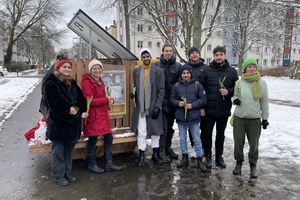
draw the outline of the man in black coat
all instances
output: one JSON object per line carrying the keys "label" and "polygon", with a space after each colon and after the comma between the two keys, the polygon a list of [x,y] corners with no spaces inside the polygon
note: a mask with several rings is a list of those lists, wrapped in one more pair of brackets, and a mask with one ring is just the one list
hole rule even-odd
{"label": "man in black coat", "polygon": [[[216,166],[217,165],[225,169],[226,165],[222,156],[224,148],[224,143],[225,137],[224,133],[226,128],[228,118],[231,114],[231,110],[232,104],[231,99],[233,95],[234,91],[235,83],[238,79],[238,75],[235,69],[230,66],[226,58],[226,47],[217,46],[213,51],[213,55],[214,59],[207,68],[203,69],[203,79],[200,81],[204,88],[206,92],[207,96],[207,104],[204,109],[201,110],[201,114],[203,113],[205,115],[203,123],[205,123],[206,127],[206,131],[202,132],[202,141],[204,150],[206,157],[206,165],[209,169],[212,167],[211,160],[212,150],[211,152],[212,142],[212,134],[215,123],[216,125],[215,155]],[[220,82],[224,84],[222,88]]]}
{"label": "man in black coat", "polygon": [[[155,62],[155,65],[163,69],[165,77],[165,93],[162,107],[163,113],[163,135],[160,136],[159,146],[160,154],[159,152],[160,157],[164,163],[171,162],[170,158],[174,159],[178,159],[178,155],[173,151],[171,147],[173,134],[174,134],[173,126],[175,118],[175,111],[169,101],[173,85],[178,81],[179,74],[179,70],[181,66],[181,64],[177,62],[175,57],[173,53],[173,46],[167,43],[162,46],[162,54],[160,57],[160,61]],[[166,155],[170,156],[169,159]]]}

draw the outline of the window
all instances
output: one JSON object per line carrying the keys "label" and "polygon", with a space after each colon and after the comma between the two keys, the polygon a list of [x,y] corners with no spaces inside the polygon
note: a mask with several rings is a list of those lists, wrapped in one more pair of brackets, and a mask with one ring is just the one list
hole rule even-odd
{"label": "window", "polygon": [[152,42],[150,41],[148,41],[148,47],[151,48],[152,46]]}
{"label": "window", "polygon": [[287,53],[284,54],[284,59],[287,60],[289,59],[289,54]]}
{"label": "window", "polygon": [[264,58],[263,65],[267,65],[267,61],[269,60],[265,59]]}
{"label": "window", "polygon": [[285,43],[285,47],[290,47],[290,41],[285,41],[284,45]]}
{"label": "window", "polygon": [[287,35],[291,35],[292,31],[291,29],[286,29],[285,34]]}
{"label": "window", "polygon": [[152,30],[152,26],[150,24],[148,27],[148,31],[151,32]]}
{"label": "window", "polygon": [[256,59],[257,64],[258,64],[260,60],[258,59]]}
{"label": "window", "polygon": [[221,37],[219,36],[221,36],[221,31],[217,31],[217,36]]}
{"label": "window", "polygon": [[234,39],[233,42],[234,45],[237,45],[238,43],[238,39]]}
{"label": "window", "polygon": [[294,53],[296,53],[296,49],[294,47],[293,52]]}
{"label": "window", "polygon": [[274,65],[274,60],[272,59],[271,61],[271,65]]}
{"label": "window", "polygon": [[207,64],[210,64],[212,59],[211,58],[207,58]]}
{"label": "window", "polygon": [[239,26],[238,25],[234,25],[234,30],[239,30]]}
{"label": "window", "polygon": [[207,3],[209,3],[209,7],[213,7],[213,1],[212,0]]}
{"label": "window", "polygon": [[213,15],[209,15],[208,22],[210,23],[212,21],[213,17]]}
{"label": "window", "polygon": [[237,52],[236,51],[232,51],[232,58],[236,58],[237,56]]}
{"label": "window", "polygon": [[138,32],[143,32],[143,25],[139,24],[138,25]]}
{"label": "window", "polygon": [[300,52],[300,48],[298,52],[299,54]]}
{"label": "window", "polygon": [[137,11],[138,13],[138,15],[143,15],[143,7],[139,6],[141,7],[138,7]]}
{"label": "window", "polygon": [[226,37],[227,37],[227,33],[228,32],[224,31],[223,36]]}
{"label": "window", "polygon": [[142,48],[143,46],[143,41],[138,41],[138,48]]}
{"label": "window", "polygon": [[279,60],[277,60],[277,64],[279,64]]}
{"label": "window", "polygon": [[157,42],[157,48],[160,48],[161,43],[159,42]]}
{"label": "window", "polygon": [[170,26],[175,26],[175,18],[170,18],[169,21],[170,25],[169,23]]}
{"label": "window", "polygon": [[265,53],[267,53],[267,47],[265,47],[264,50]]}
{"label": "window", "polygon": [[207,50],[210,51],[211,51],[211,45],[209,43],[207,46]]}
{"label": "window", "polygon": [[228,21],[228,17],[224,17],[224,21],[227,22]]}

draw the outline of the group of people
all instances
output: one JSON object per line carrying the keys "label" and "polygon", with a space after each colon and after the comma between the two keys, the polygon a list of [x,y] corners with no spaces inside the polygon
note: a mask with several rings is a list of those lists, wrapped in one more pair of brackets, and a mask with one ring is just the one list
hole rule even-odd
{"label": "group of people", "polygon": [[[151,136],[151,145],[153,150],[152,159],[156,165],[161,165],[179,157],[172,149],[173,126],[175,119],[178,125],[182,158],[176,167],[182,167],[189,164],[187,138],[188,132],[192,147],[195,151],[197,159],[197,167],[203,172],[212,167],[212,134],[216,123],[215,156],[215,164],[226,169],[226,164],[223,158],[225,133],[228,119],[231,115],[232,99],[234,104],[237,105],[233,115],[234,155],[236,166],[232,173],[236,175],[240,174],[244,157],[243,150],[246,134],[250,148],[248,155],[251,169],[250,174],[253,179],[257,177],[256,165],[258,157],[258,146],[262,125],[265,130],[268,125],[268,92],[266,83],[260,76],[255,58],[248,58],[244,61],[243,74],[240,80],[235,69],[231,67],[226,58],[226,47],[217,46],[213,51],[214,60],[208,65],[204,64],[204,60],[200,57],[200,52],[196,47],[192,47],[188,53],[189,62],[183,65],[177,62],[171,44],[165,44],[162,49],[162,54],[159,62],[151,63],[152,56],[151,51],[145,48],[140,51],[140,56],[143,64],[135,68],[133,72],[133,77],[135,92],[129,95],[136,100],[132,115],[132,131],[136,134],[139,153],[137,167],[143,167],[145,159],[146,141],[147,136]],[[65,186],[76,181],[75,177],[71,175],[72,163],[72,150],[79,138],[82,130],[85,137],[89,138],[87,148],[88,171],[99,174],[114,171],[120,171],[124,168],[113,164],[111,147],[113,139],[110,126],[108,106],[114,103],[114,99],[106,94],[104,83],[100,76],[103,71],[103,64],[98,60],[94,59],[88,64],[89,73],[82,75],[81,90],[77,85],[76,81],[71,77],[72,62],[63,56],[59,56],[53,70],[45,76],[42,88],[44,102],[50,111],[46,136],[52,141],[51,166],[51,174],[59,185]],[[99,135],[104,137],[104,152],[105,168],[101,169],[97,164],[95,154],[95,146]],[[87,102],[91,99],[88,111],[87,113]],[[205,161],[201,160],[205,154]]]}
{"label": "group of people", "polygon": [[[162,48],[162,54],[159,62],[151,63],[152,55],[150,49],[144,48],[140,51],[140,57],[143,63],[133,71],[133,78],[136,91],[129,96],[136,101],[132,116],[132,130],[136,135],[138,143],[139,155],[137,166],[142,168],[145,159],[146,137],[151,135],[151,145],[153,150],[152,159],[155,164],[160,165],[167,163],[174,159],[178,159],[178,156],[171,147],[174,132],[173,127],[175,118],[178,125],[182,158],[176,167],[182,167],[189,164],[187,138],[188,132],[192,147],[196,154],[197,166],[202,172],[206,172],[208,168],[212,168],[212,139],[214,126],[216,125],[215,154],[215,163],[222,168],[227,168],[223,157],[225,134],[228,119],[231,115],[232,101],[237,106],[232,117],[234,144],[234,157],[236,161],[236,166],[232,173],[236,175],[240,174],[244,157],[243,150],[246,134],[250,148],[248,156],[250,165],[250,175],[253,179],[258,177],[256,167],[258,156],[258,145],[262,126],[265,130],[269,124],[268,92],[266,83],[259,74],[256,60],[250,57],[245,60],[243,66],[243,74],[240,81],[236,70],[232,68],[226,58],[226,48],[218,45],[213,51],[213,61],[208,65],[204,64],[204,60],[200,57],[200,51],[194,46],[188,52],[188,63],[182,65],[177,62],[171,44],[165,44]],[[205,155],[205,161],[201,158]]]}

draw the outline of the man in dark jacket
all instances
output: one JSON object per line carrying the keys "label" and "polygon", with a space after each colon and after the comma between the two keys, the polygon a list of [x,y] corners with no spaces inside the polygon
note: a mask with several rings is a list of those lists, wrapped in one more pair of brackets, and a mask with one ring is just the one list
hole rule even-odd
{"label": "man in dark jacket", "polygon": [[225,169],[226,165],[222,156],[223,153],[225,136],[224,134],[226,127],[228,118],[231,114],[231,110],[232,104],[231,99],[233,95],[234,91],[235,83],[238,79],[238,75],[235,69],[230,66],[226,58],[226,47],[217,46],[213,51],[213,55],[214,59],[207,68],[203,69],[203,79],[200,81],[204,88],[206,92],[207,96],[207,104],[202,112],[205,116],[204,120],[201,122],[206,124],[206,130],[202,134],[202,142],[206,158],[206,166],[211,169],[212,165],[211,162],[211,158],[212,150],[211,152],[212,142],[212,134],[215,123],[216,125],[215,156],[216,165],[217,165]]}
{"label": "man in dark jacket", "polygon": [[[201,82],[203,78],[203,70],[209,65],[205,64],[204,63],[204,59],[201,58],[199,49],[195,47],[191,47],[188,53],[189,60],[188,63],[189,64],[193,67],[192,75],[196,78],[197,81]],[[192,149],[191,154],[191,158],[196,157],[196,153],[194,147],[194,143],[192,135],[189,129],[189,136],[191,143]],[[201,133],[202,133],[206,130],[205,124],[203,123],[200,124]],[[203,117],[203,113],[201,113],[201,117]],[[201,134],[202,137],[203,134]],[[202,122],[202,119],[201,120]]]}
{"label": "man in dark jacket", "polygon": [[[171,147],[173,134],[174,134],[173,126],[175,118],[175,114],[174,109],[171,105],[169,101],[173,85],[178,81],[179,70],[181,65],[180,63],[176,62],[176,59],[173,53],[173,46],[167,43],[162,46],[162,54],[159,61],[154,64],[163,69],[165,77],[165,93],[162,107],[163,113],[163,135],[160,136],[159,146],[160,154],[159,152],[160,157],[164,163],[171,162],[170,158],[174,159],[178,159],[178,155],[173,151]],[[170,156],[169,159],[166,155]]]}

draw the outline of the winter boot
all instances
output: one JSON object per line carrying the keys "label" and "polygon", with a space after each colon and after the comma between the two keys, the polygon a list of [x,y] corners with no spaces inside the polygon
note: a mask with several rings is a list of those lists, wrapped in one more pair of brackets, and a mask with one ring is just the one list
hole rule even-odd
{"label": "winter boot", "polygon": [[171,159],[168,157],[166,155],[164,151],[160,152],[159,151],[159,156],[163,163],[167,163],[171,162]]}
{"label": "winter boot", "polygon": [[66,174],[65,177],[69,183],[75,183],[77,181],[76,177],[75,177],[70,174]]}
{"label": "winter boot", "polygon": [[105,164],[105,170],[104,168],[105,172],[121,171],[124,168],[121,166],[116,166],[113,164],[112,157],[112,151],[106,151],[104,152]]}
{"label": "winter boot", "polygon": [[202,172],[206,172],[207,171],[206,167],[202,161],[202,157],[197,157],[197,166],[199,170],[199,167]]}
{"label": "winter boot", "polygon": [[256,165],[255,165],[251,163],[250,164],[250,174],[251,178],[257,178],[258,176],[258,174],[256,170]]}
{"label": "winter boot", "polygon": [[233,174],[236,175],[241,175],[242,163],[242,161],[237,160],[236,162],[236,166],[234,170],[233,169]]}
{"label": "winter boot", "polygon": [[153,148],[153,150],[152,159],[155,165],[162,165],[163,163],[159,156],[159,148]]}
{"label": "winter boot", "polygon": [[87,154],[88,167],[88,171],[92,172],[93,173],[101,174],[104,173],[104,170],[101,168],[97,166],[96,160],[95,153],[93,154]]}
{"label": "winter boot", "polygon": [[226,168],[226,165],[224,161],[222,156],[221,155],[217,155],[219,156],[216,156],[216,160],[214,161],[216,161],[216,165],[222,167],[222,168]]}
{"label": "winter boot", "polygon": [[168,156],[172,159],[178,159],[178,155],[174,152],[172,148],[168,147],[165,149],[165,151],[167,156]]}
{"label": "winter boot", "polygon": [[209,155],[206,155],[205,164],[207,168],[212,168],[212,165],[211,154],[207,154]]}
{"label": "winter boot", "polygon": [[188,154],[182,154],[182,161],[181,159],[180,163],[177,164],[177,167],[181,168],[182,167],[189,164],[189,161]]}
{"label": "winter boot", "polygon": [[144,165],[145,156],[144,155],[144,151],[140,150],[139,151],[139,158],[137,163],[137,167],[143,167]]}

